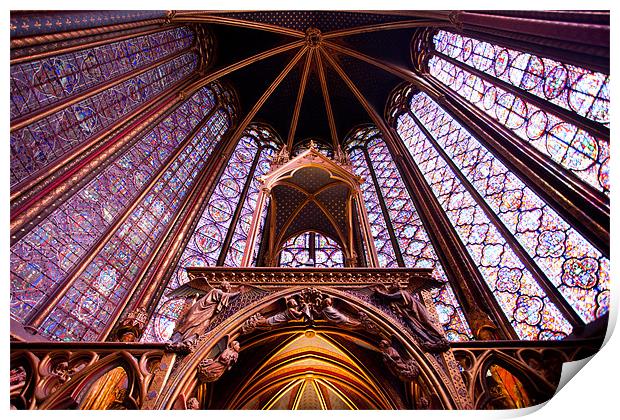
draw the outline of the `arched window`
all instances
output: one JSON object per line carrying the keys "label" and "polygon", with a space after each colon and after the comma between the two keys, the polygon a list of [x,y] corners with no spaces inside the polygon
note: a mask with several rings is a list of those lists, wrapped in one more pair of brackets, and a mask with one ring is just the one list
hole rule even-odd
{"label": "arched window", "polygon": [[[221,106],[217,106],[213,89],[221,90],[214,84],[197,92],[134,144],[125,154],[121,155],[85,186],[11,247],[12,317],[23,321],[34,308],[38,308],[52,298],[63,288],[67,289],[40,326],[40,334],[59,340],[96,340],[105,329],[116,309],[126,296],[148,261],[160,238],[187,195],[216,145],[230,127],[229,115]],[[190,135],[200,123],[203,127]]]}
{"label": "arched window", "polygon": [[437,279],[445,284],[442,288],[433,290],[432,294],[440,320],[450,341],[471,340],[472,334],[427,233],[393,159],[379,131],[374,126],[355,130],[347,139],[347,149],[355,173],[364,179],[361,188],[375,245],[381,267],[402,267],[434,268]]}
{"label": "arched window", "polygon": [[[567,311],[575,311],[584,322],[590,322],[607,312],[609,261],[522,181],[495,157],[455,119],[423,92],[412,96],[409,110],[397,118],[396,129],[413,158],[506,316],[522,339],[556,339],[565,337],[574,328],[564,315]],[[550,296],[545,290],[553,292]]]}
{"label": "arched window", "polygon": [[279,261],[279,267],[344,267],[344,255],[340,246],[336,241],[329,237],[317,232],[305,232],[288,239],[282,246]]}
{"label": "arched window", "polygon": [[[190,237],[154,314],[143,336],[142,341],[163,341],[169,338],[183,305],[183,299],[166,300],[165,295],[188,281],[185,267],[231,266],[236,267],[240,265],[259,191],[258,178],[266,173],[270,169],[271,161],[282,142],[270,128],[252,123],[244,132],[213,190],[193,233]],[[258,244],[253,254],[257,256]],[[255,244],[260,243],[260,235]]]}
{"label": "arched window", "polygon": [[[197,68],[198,58],[190,49],[194,40],[194,34],[189,28],[181,27],[99,46],[11,66],[11,123],[20,122],[34,115],[35,121],[11,132],[11,186],[17,185],[73,150],[98,136],[151,100],[175,86]],[[74,103],[68,101],[103,84],[110,83],[107,88]],[[43,107],[57,109],[52,113],[41,118],[37,117]]]}
{"label": "arched window", "polygon": [[609,76],[543,57],[503,47],[441,30],[433,38],[433,54],[428,63],[429,71],[432,76],[466,100],[511,131],[517,136],[597,190],[609,193],[609,140],[600,135],[609,125]]}

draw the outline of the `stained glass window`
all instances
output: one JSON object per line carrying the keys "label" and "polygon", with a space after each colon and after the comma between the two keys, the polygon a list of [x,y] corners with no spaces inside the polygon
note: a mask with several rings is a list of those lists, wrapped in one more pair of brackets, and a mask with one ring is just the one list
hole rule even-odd
{"label": "stained glass window", "polygon": [[337,242],[329,237],[316,232],[305,232],[288,239],[282,246],[279,259],[279,266],[284,267],[344,267],[344,255],[340,246]]}
{"label": "stained glass window", "polygon": [[[201,171],[205,166],[214,147],[221,139],[230,125],[227,113],[219,108],[191,140],[134,208],[112,237],[95,256],[43,323],[41,327],[42,335],[49,336],[55,339],[92,341],[97,340],[121,303],[126,297],[142,269],[146,266],[153,251]],[[105,276],[106,282],[101,280]]]}
{"label": "stained glass window", "polygon": [[193,32],[187,26],[172,29],[59,55],[11,66],[11,119],[29,114],[39,109],[83,92],[102,83],[158,61],[163,61],[169,56],[190,47],[194,38]]}
{"label": "stained glass window", "polygon": [[420,218],[416,210],[389,151],[383,140],[379,131],[374,129],[356,131],[348,142],[349,156],[356,174],[365,180],[361,187],[375,245],[379,258],[380,265],[390,267],[399,265],[393,248],[397,246],[406,267],[433,268],[435,277],[443,283],[443,287],[431,291],[440,321],[449,339],[455,341],[471,339],[472,334],[462,311]]}
{"label": "stained glass window", "polygon": [[[93,179],[11,247],[11,315],[21,321],[63,281],[81,259],[85,257],[92,246],[98,242],[116,219],[123,214],[160,171],[189,133],[213,108],[216,100],[209,86],[197,92],[168,115],[150,131],[136,141],[132,147],[106,167]],[[198,162],[198,154],[189,154],[193,164]]]}
{"label": "stained glass window", "polygon": [[[609,142],[564,120],[559,116],[540,108],[527,98],[526,94],[531,94],[595,122],[607,125],[609,121],[609,76],[552,60],[521,52],[443,31],[434,36],[435,55],[429,59],[429,69],[431,75],[513,132],[518,136],[598,190],[609,192]],[[523,91],[524,95],[516,95],[503,87],[501,83],[507,83]],[[491,77],[488,81],[476,74],[474,68]]]}
{"label": "stained glass window", "polygon": [[536,263],[549,280],[562,294],[584,321],[591,322],[607,310],[609,261],[592,245],[486,149],[468,132],[425,94],[417,94],[411,102],[411,111],[429,131],[438,145],[447,155],[480,196],[490,207],[504,225]]}
{"label": "stained glass window", "polygon": [[18,183],[80,145],[100,134],[124,117],[187,76],[197,68],[197,55],[189,52],[161,64],[157,67],[87,98],[73,105],[64,108],[25,127],[11,133],[10,143],[11,157],[11,185]]}
{"label": "stained glass window", "polygon": [[[476,140],[472,135],[425,94],[417,93],[411,101],[411,112],[398,117],[397,130],[465,246],[516,332],[522,339],[560,339],[573,330],[571,325],[546,295],[537,281],[545,281],[556,287],[580,316],[588,322],[605,313],[608,307],[608,260],[571,227],[551,208]],[[518,256],[520,249],[514,249],[515,245],[523,250],[547,277],[542,279],[534,276]],[[503,236],[499,227],[506,229],[513,235],[516,243]],[[492,212],[484,211],[477,200],[483,200]],[[430,137],[426,136],[422,127],[428,131]]]}
{"label": "stained glass window", "polygon": [[[279,141],[271,131],[264,128],[252,125],[244,133],[217,183],[195,228],[167,285],[163,296],[143,336],[142,341],[164,341],[171,336],[177,318],[183,305],[183,299],[166,300],[166,294],[188,281],[185,267],[201,267],[216,266],[225,251],[224,266],[240,266],[259,190],[258,177],[266,173],[269,169]],[[230,246],[226,249],[222,248],[230,235]],[[235,212],[239,215],[235,221]]]}

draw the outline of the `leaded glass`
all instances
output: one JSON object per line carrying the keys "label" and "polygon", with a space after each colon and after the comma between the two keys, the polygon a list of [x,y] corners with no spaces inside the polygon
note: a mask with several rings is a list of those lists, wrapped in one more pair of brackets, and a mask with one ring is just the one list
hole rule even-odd
{"label": "leaded glass", "polygon": [[321,267],[325,268],[332,267],[344,267],[344,256],[340,245],[332,239],[317,232],[305,232],[290,238],[282,245],[279,262],[279,267]]}
{"label": "leaded glass", "polygon": [[190,47],[194,38],[192,31],[187,26],[172,29],[64,54],[11,66],[11,119],[16,118],[33,112],[43,107],[52,105],[60,100],[79,94],[102,83],[158,61],[163,61],[169,56]]}
{"label": "leaded glass", "polygon": [[364,180],[361,189],[368,217],[370,227],[378,257],[380,267],[397,267],[398,263],[395,254],[386,222],[384,218],[379,199],[362,149],[356,148],[349,152],[349,156],[353,166],[354,172]]}
{"label": "leaded glass", "polygon": [[[44,299],[45,299],[87,253],[91,246],[97,242],[111,225],[125,210],[159,171],[178,146],[205,115],[211,111],[215,103],[215,98],[210,88],[206,87],[195,93],[139,140],[127,151],[102,170],[96,177],[70,198],[15,244],[11,247],[11,315],[20,321]],[[194,164],[198,162],[196,153],[188,156]]]}
{"label": "leaded glass", "polygon": [[[142,341],[164,341],[171,336],[176,320],[183,305],[183,299],[167,300],[165,294],[188,281],[185,267],[204,267],[217,265],[229,229],[234,229],[230,247],[225,261],[226,265],[238,266],[241,261],[253,212],[255,209],[259,186],[257,177],[267,172],[275,152],[275,144],[268,141],[274,135],[268,130],[263,131],[253,126],[244,132],[220,178],[185,248],[153,316],[143,336]],[[230,227],[235,211],[240,204],[240,200],[246,182],[250,182],[245,200],[241,204],[240,217],[236,226]],[[258,158],[254,174],[250,173],[256,158]]]}
{"label": "leaded glass", "polygon": [[[471,339],[472,334],[461,308],[457,301],[451,286],[410,197],[389,151],[377,130],[365,137],[354,137],[349,147],[353,147],[349,154],[355,173],[363,178],[362,190],[373,237],[381,266],[385,266],[381,254],[387,248],[392,254],[388,254],[390,266],[397,266],[386,222],[391,224],[406,267],[433,268],[435,277],[443,283],[443,287],[433,290],[431,294],[441,323],[450,341],[459,341]],[[381,195],[384,201],[388,214],[384,215],[379,203],[379,199],[370,170],[373,171]],[[369,159],[366,158],[360,146],[366,147]]]}
{"label": "leaded glass", "polygon": [[561,107],[572,111],[591,120],[605,124],[609,123],[609,76],[572,65],[503,47],[441,30],[433,38],[435,50],[458,61],[535,95]]}
{"label": "leaded glass", "polygon": [[98,135],[149,100],[157,96],[195,70],[197,63],[197,54],[188,52],[155,68],[54,113],[12,133],[10,138],[11,162],[11,186],[22,181],[35,172],[47,166],[52,162]]}
{"label": "leaded glass", "polygon": [[429,60],[430,74],[513,132],[518,136],[598,190],[609,192],[609,143],[541,109],[532,103],[476,76],[464,68],[460,68],[435,55]]}
{"label": "leaded glass", "polygon": [[[128,217],[114,233],[112,237],[97,254],[41,325],[41,334],[57,340],[75,340],[92,341],[97,340],[120,304],[125,298],[141,271],[145,268],[154,249],[169,223],[183,202],[198,175],[205,166],[212,151],[229,127],[229,120],[225,111],[218,109],[192,138],[188,144],[133,210]],[[107,280],[103,283],[104,272]]]}
{"label": "leaded glass", "polygon": [[563,338],[572,331],[572,326],[549,299],[530,273],[498,230],[452,170],[425,136],[409,114],[405,113],[398,118],[397,130],[460,238],[495,298],[519,337],[523,339],[552,339]]}
{"label": "leaded glass", "polygon": [[603,257],[599,251],[585,239],[485,148],[465,129],[425,94],[420,92],[411,101],[411,111],[431,134],[438,144],[526,251],[584,321],[590,322],[607,312],[609,260]]}
{"label": "leaded glass", "polygon": [[[270,169],[272,159],[275,154],[275,149],[270,147],[263,147],[254,174],[249,180],[250,184],[242,207],[241,208],[240,216],[234,231],[229,249],[225,260],[224,265],[234,267],[240,267],[250,228],[256,207],[260,186],[259,177],[265,175]],[[262,229],[260,229],[255,244],[255,250],[260,243]],[[264,214],[267,207],[265,206],[262,210],[263,220],[264,223]]]}

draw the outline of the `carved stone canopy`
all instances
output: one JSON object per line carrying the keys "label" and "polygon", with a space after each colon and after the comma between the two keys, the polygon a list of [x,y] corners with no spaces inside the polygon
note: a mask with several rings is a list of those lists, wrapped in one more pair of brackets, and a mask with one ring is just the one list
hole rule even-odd
{"label": "carved stone canopy", "polygon": [[353,208],[350,204],[351,199],[359,194],[360,178],[353,173],[350,167],[342,162],[333,160],[321,153],[311,141],[308,149],[289,161],[277,160],[282,165],[274,165],[271,171],[261,179],[263,186],[270,193],[271,217],[270,229],[267,233],[269,246],[268,265],[274,265],[281,245],[288,239],[297,234],[308,231],[319,232],[335,240],[341,246],[346,257],[350,258],[354,253],[352,241]]}

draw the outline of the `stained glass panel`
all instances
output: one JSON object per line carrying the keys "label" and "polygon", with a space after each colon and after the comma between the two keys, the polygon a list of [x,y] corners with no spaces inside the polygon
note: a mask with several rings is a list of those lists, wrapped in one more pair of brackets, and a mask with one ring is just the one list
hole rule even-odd
{"label": "stained glass panel", "polygon": [[190,47],[194,38],[193,32],[188,27],[181,27],[76,51],[11,66],[11,119],[16,118],[33,112],[43,107],[52,105],[60,100],[79,94],[102,83],[123,75],[131,71],[165,59],[169,56]]}
{"label": "stained glass panel", "polygon": [[344,256],[341,248],[337,242],[328,237],[316,232],[305,232],[287,240],[282,246],[279,263],[279,267],[344,267]]}
{"label": "stained glass panel", "polygon": [[[355,148],[349,153],[355,173],[364,179],[362,189],[373,236],[378,254],[388,247],[393,253],[385,219],[391,224],[406,267],[433,268],[435,277],[444,284],[441,288],[433,290],[431,294],[441,323],[450,341],[459,341],[471,339],[472,334],[461,308],[456,298],[430,240],[388,149],[378,132],[374,131],[374,136],[363,140],[361,144],[366,143],[369,161],[365,157],[361,149]],[[369,170],[373,170],[388,213],[384,215],[378,203],[379,199]],[[398,266],[393,256],[392,266]]]}
{"label": "stained glass panel", "polygon": [[[275,152],[275,144],[268,141],[273,134],[267,131],[260,133],[253,127],[246,131],[236,147],[213,192],[184,250],[172,276],[166,287],[166,293],[187,282],[186,267],[204,267],[217,265],[229,229],[234,229],[230,247],[224,265],[237,266],[241,263],[252,215],[255,209],[259,186],[257,177],[267,172]],[[165,341],[172,335],[175,323],[183,304],[183,299],[167,300],[164,294],[143,336],[142,341],[150,342]],[[250,182],[246,198],[241,205],[240,217],[235,227],[230,226],[246,182]],[[257,157],[255,174],[249,173]],[[263,145],[261,138],[267,143]]]}
{"label": "stained glass panel", "polygon": [[411,111],[431,134],[438,144],[526,251],[584,321],[590,322],[607,312],[609,260],[603,257],[599,251],[585,239],[485,148],[466,130],[425,94],[421,93],[412,98]]}
{"label": "stained glass panel", "polygon": [[435,50],[440,53],[537,96],[594,121],[605,124],[609,123],[609,76],[604,74],[587,70],[583,68],[563,63],[547,58],[514,50],[441,30],[433,38]]}
{"label": "stained glass panel", "polygon": [[497,229],[445,161],[425,136],[409,114],[403,114],[397,120],[397,130],[467,250],[503,311],[519,337],[523,339],[552,339],[563,338],[572,331],[572,327],[546,295]]}
{"label": "stained glass panel", "polygon": [[[199,122],[215,106],[215,97],[207,86],[196,93],[166,117],[154,128],[141,138],[127,151],[102,170],[96,177],[65,202],[11,248],[11,316],[22,321],[26,315],[51,293],[100,238],[117,218],[134,200],[159,171],[178,146]],[[190,154],[189,158],[195,165],[198,161],[198,155]]]}
{"label": "stained glass panel", "polygon": [[434,55],[429,61],[431,75],[513,132],[518,136],[598,190],[609,193],[609,143],[541,109],[532,103],[482,79],[464,68],[462,69]]}
{"label": "stained glass panel", "polygon": [[27,126],[11,133],[10,143],[11,157],[11,186],[22,181],[35,172],[47,166],[52,162],[98,135],[149,100],[160,94],[195,70],[197,63],[197,56],[193,53],[186,53],[155,68],[68,107],[62,109]]}

